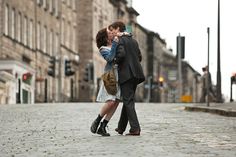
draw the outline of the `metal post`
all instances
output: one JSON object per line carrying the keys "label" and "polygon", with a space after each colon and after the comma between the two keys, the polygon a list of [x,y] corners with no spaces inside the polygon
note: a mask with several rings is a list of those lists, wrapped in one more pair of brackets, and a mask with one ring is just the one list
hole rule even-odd
{"label": "metal post", "polygon": [[74,91],[73,93],[74,89],[74,82],[72,77],[70,80],[70,91],[71,89],[70,93],[71,101],[73,101],[74,95]]}
{"label": "metal post", "polygon": [[44,95],[45,97],[44,102],[46,103],[48,101],[47,98],[48,100],[47,96],[48,92],[47,94],[47,85],[48,87],[47,82],[47,78],[45,78],[45,89],[44,87],[45,90]]}
{"label": "metal post", "polygon": [[21,104],[21,90],[22,92],[21,87],[21,79],[18,79],[18,92],[17,99],[17,103]]}
{"label": "metal post", "polygon": [[233,102],[232,93],[232,88],[233,80],[233,76],[231,76],[230,81],[230,102]]}
{"label": "metal post", "polygon": [[[58,64],[59,62],[58,67],[59,65],[58,70],[58,102],[61,102],[62,100],[61,96],[62,86],[61,87],[62,81],[62,74],[61,70],[63,69],[61,69],[62,65],[62,60],[61,45],[61,34],[64,32],[61,32],[61,23],[62,23],[61,19],[62,19],[60,15],[59,18],[59,29],[60,33],[58,39],[59,37],[59,42],[57,50],[59,51],[57,52],[59,57],[58,58]],[[60,12],[62,8],[61,5],[62,5],[61,3],[63,2],[59,1],[58,2],[58,6]]]}
{"label": "metal post", "polygon": [[178,48],[177,52],[179,53],[178,56],[178,72],[179,86],[179,102],[181,102],[182,90],[183,92],[182,85],[182,70],[181,55],[182,55],[181,52],[181,41],[180,43],[181,39],[180,32],[179,35],[177,39],[178,41],[177,40]]}
{"label": "metal post", "polygon": [[152,89],[151,84],[152,76],[148,76],[148,89],[147,100],[145,101],[150,102],[151,94],[151,87]]}
{"label": "metal post", "polygon": [[218,28],[217,35],[218,33],[217,44],[217,102],[222,102],[222,98],[221,87],[221,77],[220,62],[220,0],[218,0]]}
{"label": "metal post", "polygon": [[207,65],[207,69],[206,69],[208,73],[207,74],[207,86],[206,84],[207,88],[207,106],[209,106],[209,78],[210,80],[209,75],[210,71],[209,68],[209,47],[210,35],[209,37],[210,33],[210,29],[208,26],[207,30],[208,36],[208,52]]}

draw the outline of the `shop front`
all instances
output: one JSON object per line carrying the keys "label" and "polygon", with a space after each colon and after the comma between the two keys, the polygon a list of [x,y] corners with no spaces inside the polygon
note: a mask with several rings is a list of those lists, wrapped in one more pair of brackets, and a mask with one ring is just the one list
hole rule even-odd
{"label": "shop front", "polygon": [[34,95],[35,85],[35,70],[31,67],[28,64],[13,60],[1,60],[0,63],[0,104],[32,104],[36,101],[34,101],[35,97]]}

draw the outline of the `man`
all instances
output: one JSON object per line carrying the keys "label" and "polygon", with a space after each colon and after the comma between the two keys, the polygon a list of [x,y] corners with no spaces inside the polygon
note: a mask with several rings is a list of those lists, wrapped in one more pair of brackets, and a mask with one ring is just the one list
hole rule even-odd
{"label": "man", "polygon": [[213,90],[212,85],[211,75],[208,69],[208,66],[204,67],[203,66],[202,70],[204,73],[202,77],[202,90],[200,102],[204,102],[206,101],[205,99],[207,95],[207,89],[209,89],[209,95],[210,93],[213,98],[213,100],[216,96]]}
{"label": "man", "polygon": [[[126,128],[128,121],[131,127],[128,134],[125,135],[128,135],[139,136],[141,131],[140,125],[137,116],[135,109],[135,92],[138,84],[142,83],[145,79],[145,77],[143,73],[143,70],[140,63],[142,59],[141,53],[137,41],[133,39],[131,35],[125,35],[120,37],[119,42],[117,46],[116,53],[116,55],[114,59],[114,62],[118,64],[118,78],[121,90],[121,95],[123,99],[123,105],[119,122],[118,123],[118,128],[115,129],[119,134],[123,134]],[[116,34],[124,32],[126,28],[125,29],[125,24],[123,22],[117,21],[110,25],[109,28],[112,32],[114,34]]]}

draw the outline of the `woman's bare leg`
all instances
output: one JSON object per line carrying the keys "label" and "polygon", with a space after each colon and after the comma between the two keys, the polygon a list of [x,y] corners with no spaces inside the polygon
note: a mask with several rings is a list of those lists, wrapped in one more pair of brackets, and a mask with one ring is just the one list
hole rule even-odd
{"label": "woman's bare leg", "polygon": [[113,102],[109,103],[110,107],[108,108],[110,108],[105,116],[105,118],[104,119],[108,121],[111,119],[117,108],[119,104],[119,101],[111,101]]}

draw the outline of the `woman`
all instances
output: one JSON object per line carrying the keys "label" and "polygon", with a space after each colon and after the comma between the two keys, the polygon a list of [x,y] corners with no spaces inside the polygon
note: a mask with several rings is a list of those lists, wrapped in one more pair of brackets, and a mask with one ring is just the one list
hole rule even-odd
{"label": "woman", "polygon": [[[108,94],[104,86],[103,82],[102,80],[101,85],[98,93],[97,100],[99,102],[105,102],[105,103],[97,117],[93,122],[90,129],[92,133],[96,133],[101,135],[104,136],[110,136],[110,135],[106,130],[106,126],[116,110],[119,103],[120,95],[120,89],[118,85],[117,84],[118,91],[116,95],[112,95]],[[115,56],[115,50],[117,46],[118,41],[118,37],[116,36],[114,37],[112,33],[106,28],[103,28],[97,33],[96,38],[96,43],[100,53],[102,56],[107,62],[105,67],[104,72],[108,71],[112,69],[112,66],[114,66],[116,75],[117,77],[116,77],[118,80],[117,69],[117,65],[113,65],[113,60]],[[100,124],[100,122],[103,118],[103,120]],[[98,129],[99,123],[100,127]]]}

